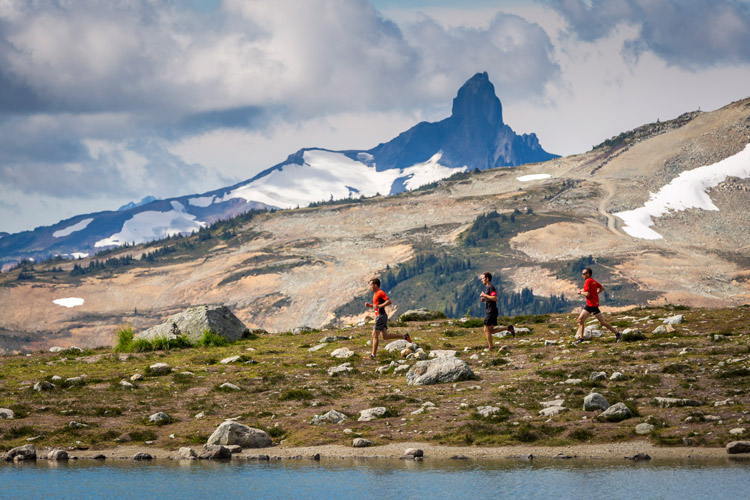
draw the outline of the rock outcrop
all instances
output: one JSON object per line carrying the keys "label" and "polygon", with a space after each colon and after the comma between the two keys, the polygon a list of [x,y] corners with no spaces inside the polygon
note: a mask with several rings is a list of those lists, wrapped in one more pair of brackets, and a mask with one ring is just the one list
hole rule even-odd
{"label": "rock outcrop", "polygon": [[169,318],[164,323],[148,329],[135,335],[134,338],[152,341],[157,338],[174,339],[184,335],[191,343],[197,343],[202,337],[205,331],[210,331],[217,334],[231,342],[239,340],[249,332],[248,328],[234,315],[228,307],[221,305],[202,305],[190,308]]}

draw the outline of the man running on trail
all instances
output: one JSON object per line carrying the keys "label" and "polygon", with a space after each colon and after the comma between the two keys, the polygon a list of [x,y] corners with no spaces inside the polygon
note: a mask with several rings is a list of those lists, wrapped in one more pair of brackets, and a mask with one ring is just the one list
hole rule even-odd
{"label": "man running on trail", "polygon": [[621,338],[621,333],[605,320],[599,308],[599,299],[598,294],[604,290],[603,286],[592,278],[592,269],[586,268],[581,272],[585,280],[583,289],[577,291],[578,294],[586,296],[586,303],[578,318],[578,329],[574,343],[579,343],[583,341],[584,323],[589,316],[593,314],[600,324],[614,333],[616,337],[616,342],[620,342]]}
{"label": "man running on trail", "polygon": [[369,283],[371,289],[374,293],[372,303],[366,301],[365,306],[375,310],[376,319],[372,334],[372,350],[369,359],[376,359],[379,342],[379,332],[384,340],[390,340],[403,339],[411,343],[412,340],[408,333],[403,335],[393,334],[389,334],[387,324],[388,317],[384,307],[391,305],[391,301],[384,291],[380,289],[380,282],[379,278],[372,278]]}
{"label": "man running on trail", "polygon": [[[497,323],[498,317],[498,310],[497,306],[498,296],[496,289],[491,283],[492,277],[492,273],[486,272],[479,276],[482,282],[485,286],[486,290],[480,293],[481,301],[485,303],[484,331],[486,338],[489,351],[493,349],[493,339],[492,335],[498,331]],[[512,325],[509,325],[507,330],[515,337],[515,331]]]}

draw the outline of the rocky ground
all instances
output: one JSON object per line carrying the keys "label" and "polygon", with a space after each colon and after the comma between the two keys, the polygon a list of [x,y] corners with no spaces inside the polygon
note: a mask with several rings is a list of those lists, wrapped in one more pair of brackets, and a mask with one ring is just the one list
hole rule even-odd
{"label": "rocky ground", "polygon": [[[592,322],[592,339],[572,345],[576,315],[564,314],[513,318],[522,335],[495,339],[495,350],[487,351],[479,320],[438,320],[392,324],[392,332],[410,334],[418,352],[452,351],[472,372],[468,378],[431,385],[410,385],[418,359],[405,359],[400,350],[381,349],[377,361],[361,358],[369,351],[370,325],[353,326],[335,330],[260,335],[223,347],[178,349],[141,353],[114,353],[110,348],[79,352],[75,349],[0,357],[0,416],[0,453],[31,442],[39,451],[59,447],[82,456],[127,454],[134,449],[172,457],[181,446],[201,449],[217,426],[228,418],[267,432],[276,445],[261,452],[280,457],[323,453],[344,457],[357,437],[370,442],[358,455],[394,456],[416,443],[434,455],[496,456],[537,455],[617,456],[642,449],[651,454],[670,449],[663,456],[711,455],[731,441],[746,440],[750,427],[748,384],[750,373],[750,328],[747,321],[748,307],[706,309],[666,306],[633,309],[605,314],[621,330],[631,329],[619,344],[608,331],[600,336]],[[610,420],[600,416],[607,405],[621,409],[621,415]],[[319,417],[335,410],[345,420],[336,424]],[[375,418],[363,422],[363,411],[374,409]],[[153,365],[167,364],[163,372]]]}

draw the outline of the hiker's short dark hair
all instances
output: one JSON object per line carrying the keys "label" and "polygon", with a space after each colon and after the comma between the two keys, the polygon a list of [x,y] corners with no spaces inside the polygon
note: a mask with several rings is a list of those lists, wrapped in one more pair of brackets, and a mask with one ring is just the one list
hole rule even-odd
{"label": "hiker's short dark hair", "polygon": [[485,272],[481,275],[483,276],[487,278],[487,279],[491,281],[492,279],[492,274],[489,272]]}
{"label": "hiker's short dark hair", "polygon": [[584,267],[583,272],[586,272],[589,276],[593,276],[593,273],[591,268],[585,268]]}
{"label": "hiker's short dark hair", "polygon": [[374,277],[370,279],[370,282],[375,284],[376,286],[380,287],[381,285],[380,279],[376,277]]}

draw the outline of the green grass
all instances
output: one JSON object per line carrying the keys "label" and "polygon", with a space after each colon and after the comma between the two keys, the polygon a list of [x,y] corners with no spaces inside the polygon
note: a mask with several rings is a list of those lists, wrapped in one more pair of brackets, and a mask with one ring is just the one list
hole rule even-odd
{"label": "green grass", "polygon": [[225,338],[218,334],[214,332],[209,330],[204,330],[202,337],[198,341],[196,345],[204,347],[222,347],[228,345],[229,341]]}

